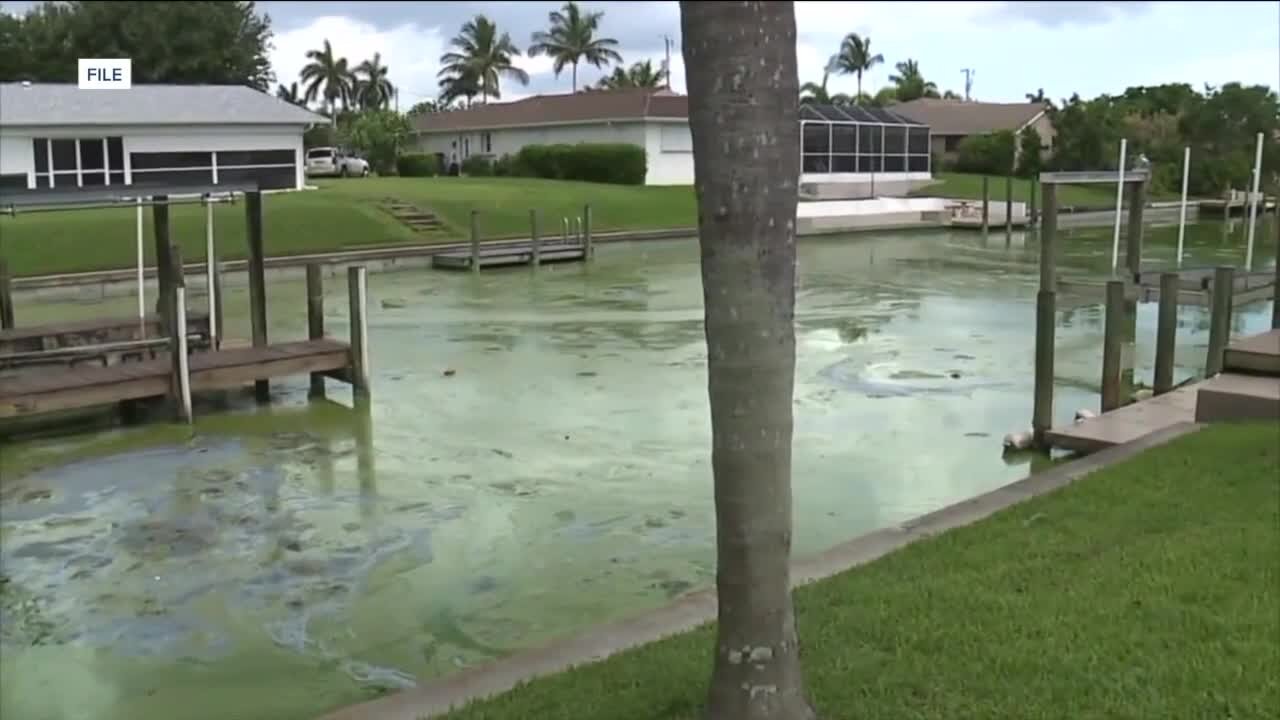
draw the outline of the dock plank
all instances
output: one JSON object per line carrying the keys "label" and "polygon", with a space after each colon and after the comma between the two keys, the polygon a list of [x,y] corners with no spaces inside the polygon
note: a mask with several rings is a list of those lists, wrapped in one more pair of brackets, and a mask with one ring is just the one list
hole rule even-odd
{"label": "dock plank", "polygon": [[1197,395],[1201,382],[1181,387],[1171,392],[1119,408],[1065,427],[1055,428],[1046,433],[1046,439],[1052,447],[1083,453],[1091,453],[1133,441],[1178,424],[1195,422]]}
{"label": "dock plank", "polygon": [[[480,267],[484,268],[529,265],[533,263],[533,250],[531,244],[483,248],[479,254]],[[579,244],[548,243],[541,246],[540,259],[542,264],[582,261],[586,259],[585,247]],[[443,269],[470,269],[472,260],[470,250],[460,250],[441,253],[432,256],[432,267]]]}
{"label": "dock plank", "polygon": [[[137,317],[99,318],[86,320],[26,326],[0,331],[0,354],[42,351],[108,343],[134,341],[163,337],[165,332],[157,315],[148,315],[143,324]],[[206,339],[209,332],[209,316],[205,314],[188,314],[188,332]]]}
{"label": "dock plank", "polygon": [[1280,328],[1235,341],[1229,344],[1225,352],[1224,366],[1228,371],[1280,375]]}

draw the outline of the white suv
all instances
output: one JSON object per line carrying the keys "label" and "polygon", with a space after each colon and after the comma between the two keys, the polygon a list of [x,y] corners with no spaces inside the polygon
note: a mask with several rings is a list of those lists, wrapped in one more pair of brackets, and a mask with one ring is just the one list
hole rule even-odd
{"label": "white suv", "polygon": [[306,151],[306,175],[311,176],[335,176],[346,177],[350,176],[365,177],[369,175],[370,169],[368,162],[361,158],[348,154],[337,148],[331,147],[317,147]]}

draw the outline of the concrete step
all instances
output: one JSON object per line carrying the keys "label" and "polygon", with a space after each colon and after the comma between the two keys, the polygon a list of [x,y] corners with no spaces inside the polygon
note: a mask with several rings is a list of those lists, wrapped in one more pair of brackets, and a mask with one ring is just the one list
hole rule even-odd
{"label": "concrete step", "polygon": [[1224,356],[1224,371],[1231,372],[1257,374],[1280,377],[1280,329],[1271,331],[1238,340],[1229,344]]}
{"label": "concrete step", "polygon": [[1196,401],[1195,422],[1203,423],[1255,420],[1265,420],[1280,421],[1280,377],[1273,377],[1232,373],[1224,373],[1199,384]]}

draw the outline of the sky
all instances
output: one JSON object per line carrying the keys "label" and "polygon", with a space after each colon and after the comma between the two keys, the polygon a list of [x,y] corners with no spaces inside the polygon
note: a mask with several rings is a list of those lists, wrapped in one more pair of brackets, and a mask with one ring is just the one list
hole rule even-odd
{"label": "sky", "polygon": [[[924,76],[940,88],[964,94],[964,68],[972,69],[971,97],[982,101],[1014,102],[1041,88],[1052,99],[1120,92],[1133,85],[1185,82],[1199,88],[1231,81],[1280,87],[1280,2],[1085,2],[796,2],[799,81],[820,81],[823,67],[846,33],[855,32],[871,39],[872,52],[883,54],[885,62],[863,77],[864,90],[871,92],[888,83],[895,63],[915,58]],[[487,14],[523,50],[532,32],[544,28],[557,2],[267,2],[257,3],[271,17],[274,36],[270,58],[279,83],[289,84],[306,62],[305,53],[329,38],[335,50],[355,64],[379,51],[399,91],[402,108],[437,95],[438,58],[464,21],[477,14]],[[604,11],[599,34],[617,39],[625,63],[648,59],[658,66],[664,55],[664,35],[672,40],[673,89],[684,91],[684,66],[680,56],[680,26],[678,2],[582,2],[583,9]],[[568,70],[556,78],[549,59],[521,57],[517,63],[532,75],[527,88],[504,78],[501,97],[506,101],[540,93],[568,92],[570,85]],[[830,92],[852,92],[857,84],[853,77],[837,76],[828,82]],[[604,71],[580,68],[580,84],[596,82]],[[34,3],[0,2],[0,9],[21,12]]]}

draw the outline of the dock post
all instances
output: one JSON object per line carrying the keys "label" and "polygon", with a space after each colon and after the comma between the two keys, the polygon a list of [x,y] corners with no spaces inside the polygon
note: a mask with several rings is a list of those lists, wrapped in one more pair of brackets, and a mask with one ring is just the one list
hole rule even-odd
{"label": "dock post", "polygon": [[348,267],[349,313],[350,327],[351,365],[350,374],[354,393],[358,396],[367,396],[369,391],[369,373],[367,323],[367,275],[365,266]]}
{"label": "dock post", "polygon": [[470,268],[473,273],[477,273],[481,271],[480,259],[481,255],[480,248],[479,211],[473,209],[470,213]]}
{"label": "dock post", "polygon": [[1146,201],[1146,181],[1135,181],[1130,183],[1130,201],[1126,242],[1126,265],[1131,277],[1135,283],[1139,282],[1139,274],[1141,270],[1141,261],[1143,249],[1143,218]]}
{"label": "dock post", "polygon": [[541,241],[539,233],[538,220],[538,213],[536,209],[530,209],[529,213],[530,223],[530,232],[532,251],[532,264],[535,268],[541,266]]}
{"label": "dock post", "polygon": [[1037,181],[1033,178],[1030,182],[1029,192],[1028,215],[1028,228],[1034,228],[1037,224]]}
{"label": "dock post", "polygon": [[[308,329],[308,336],[310,340],[322,339],[324,335],[324,310],[323,279],[321,266],[317,263],[311,263],[306,266],[306,286]],[[309,398],[325,398],[325,383],[323,373],[310,373],[310,381]]]}
{"label": "dock post", "polygon": [[[182,269],[181,247],[171,246],[170,251],[172,267],[172,276],[170,280],[172,330],[169,336],[170,353],[172,362],[172,392],[176,415],[180,421],[189,424],[193,421],[187,336],[186,290]],[[170,301],[166,296],[162,301]]]}
{"label": "dock post", "polygon": [[1013,180],[1012,175],[1007,175],[1005,186],[1005,229],[1006,243],[1011,239],[1012,231],[1013,187]]}
{"label": "dock post", "polygon": [[1173,373],[1175,358],[1178,298],[1179,294],[1180,276],[1175,272],[1161,273],[1158,305],[1157,336],[1155,355],[1154,385],[1154,393],[1158,395],[1168,392],[1173,388]]}
{"label": "dock post", "polygon": [[[245,192],[248,251],[248,266],[250,289],[250,310],[252,330],[252,347],[257,348],[267,347],[268,341],[265,271],[265,257],[263,233],[262,197],[260,191]],[[255,381],[255,397],[260,404],[270,400],[269,381],[264,378]]]}
{"label": "dock post", "polygon": [[989,202],[990,198],[989,189],[989,177],[983,174],[982,183],[982,231],[985,236],[989,230]]}
{"label": "dock post", "polygon": [[584,250],[584,260],[588,260],[592,259],[594,252],[591,230],[591,205],[585,204],[583,209],[582,222],[582,231]]}
{"label": "dock post", "polygon": [[14,329],[14,313],[11,282],[7,261],[0,257],[0,329]]}
{"label": "dock post", "polygon": [[1212,377],[1222,371],[1224,354],[1230,334],[1232,296],[1234,287],[1234,268],[1227,266],[1220,266],[1215,269],[1213,283],[1211,289],[1212,297],[1208,346],[1205,369],[1205,377]]}
{"label": "dock post", "polygon": [[152,209],[153,235],[155,247],[155,259],[157,275],[157,292],[156,310],[160,318],[160,326],[163,332],[171,335],[173,330],[170,326],[169,305],[171,298],[169,291],[171,284],[169,277],[172,271],[168,198],[164,195],[157,195],[152,198],[153,202]]}
{"label": "dock post", "polygon": [[1105,413],[1120,407],[1122,403],[1122,357],[1123,350],[1122,327],[1125,320],[1125,282],[1120,280],[1111,280],[1106,282],[1105,295],[1105,313],[1102,369],[1101,412]]}
{"label": "dock post", "polygon": [[208,306],[210,330],[210,345],[215,349],[219,346],[221,334],[219,328],[221,309],[217,296],[219,288],[215,279],[216,271],[216,252],[213,225],[213,204],[212,195],[206,196],[205,211],[206,257],[206,287],[208,299]]}
{"label": "dock post", "polygon": [[568,217],[564,217],[562,220],[562,243],[567,246],[570,242],[570,221]]}
{"label": "dock post", "polygon": [[1056,189],[1053,184],[1044,184],[1042,188],[1044,211],[1040,240],[1040,289],[1036,296],[1034,391],[1032,426],[1035,446],[1047,450],[1046,434],[1052,428],[1053,414],[1053,398],[1056,308],[1056,257],[1055,253],[1057,212]]}
{"label": "dock post", "polygon": [[1276,246],[1274,258],[1273,303],[1272,320],[1271,325],[1272,329],[1280,329],[1280,208],[1277,208],[1276,218],[1272,224],[1276,231]]}
{"label": "dock post", "polygon": [[216,314],[216,318],[211,317],[211,327],[216,333],[216,341],[213,346],[215,350],[220,349],[224,336],[224,331],[223,291],[222,278],[223,267],[221,262],[217,261],[215,252],[215,259],[212,276],[214,299],[214,306]]}

